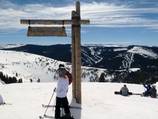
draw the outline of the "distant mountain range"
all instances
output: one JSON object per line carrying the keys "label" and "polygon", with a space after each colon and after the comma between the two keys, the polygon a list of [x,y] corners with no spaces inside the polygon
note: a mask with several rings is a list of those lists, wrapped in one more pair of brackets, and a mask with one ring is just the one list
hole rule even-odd
{"label": "distant mountain range", "polygon": [[[130,68],[147,68],[155,66],[157,67],[158,65],[158,55],[158,47],[137,46],[132,45],[132,46],[119,46],[109,45],[85,45],[87,46],[82,46],[81,55],[82,53],[82,64],[83,66],[87,66],[101,68],[116,70]],[[31,45],[26,45],[18,47],[10,48],[4,48],[7,50],[19,51],[26,52],[34,54],[36,54],[44,56],[57,60],[67,62],[71,62],[71,46],[68,44],[64,45],[53,45],[49,46]]]}
{"label": "distant mountain range", "polygon": [[[82,63],[83,67],[84,66],[107,69],[107,71],[102,77],[99,81],[107,81],[107,74],[112,77],[110,81],[121,82],[140,83],[153,82],[157,82],[158,80],[158,47],[139,46],[133,45],[129,46],[113,45],[85,45],[81,47]],[[2,49],[8,50],[26,52],[34,54],[36,54],[48,57],[57,60],[67,62],[71,62],[71,45],[67,44],[63,45],[58,45],[43,46],[37,45],[23,45],[18,47],[8,48],[4,48]]]}

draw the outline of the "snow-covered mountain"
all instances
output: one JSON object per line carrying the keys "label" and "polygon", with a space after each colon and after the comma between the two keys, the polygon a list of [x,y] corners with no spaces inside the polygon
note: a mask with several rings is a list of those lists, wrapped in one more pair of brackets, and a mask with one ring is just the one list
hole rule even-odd
{"label": "snow-covered mountain", "polygon": [[[71,88],[71,84],[68,92],[68,99],[71,106],[80,106],[82,109],[75,109],[71,108],[71,112],[75,119],[158,119],[158,109],[157,107],[158,103],[158,98],[142,97],[139,95],[133,95],[126,97],[118,95],[114,95],[114,91],[119,90],[124,84],[110,83],[82,83],[82,105],[76,104],[72,99]],[[16,84],[4,85],[0,86],[0,90],[6,104],[7,105],[0,105],[0,115],[1,119],[39,119],[40,114],[42,117],[46,108],[42,108],[42,104],[48,104],[48,103],[53,92],[54,87],[56,87],[56,83],[25,83],[21,84]],[[131,92],[138,93],[142,93],[144,90],[143,85],[127,84],[127,86]],[[48,108],[46,114],[50,116],[54,116],[54,108]],[[55,94],[51,102],[51,106],[55,104]]]}
{"label": "snow-covered mountain", "polygon": [[[149,80],[151,80],[149,82],[153,83],[158,81],[158,47],[139,46],[133,45],[128,46],[122,45],[113,45],[109,44],[107,45],[85,45],[81,47],[82,65],[85,66],[100,68],[106,69],[107,70],[100,74],[102,74],[101,79],[98,80],[105,81],[109,80],[109,77],[111,77],[111,81],[118,82],[142,83],[144,83]],[[67,62],[71,62],[71,46],[68,44],[63,45],[59,44],[61,45],[42,46],[38,45],[27,45],[19,47],[7,49],[8,50],[21,51],[40,55],[55,59],[56,60]],[[95,73],[94,69],[92,73]],[[129,80],[130,78],[130,81],[126,81]],[[132,75],[132,80],[131,78]]]}
{"label": "snow-covered mountain", "polygon": [[0,49],[4,49],[13,48],[24,46],[24,44],[0,44]]}
{"label": "snow-covered mountain", "polygon": [[[53,81],[57,78],[54,77],[56,76],[55,73],[57,68],[60,63],[65,64],[71,71],[71,66],[64,62],[59,61],[46,57],[29,53],[13,51],[0,50],[0,72],[1,72],[7,77],[16,77],[17,80],[22,79],[24,83],[25,82],[30,82],[31,80],[35,82],[38,80],[39,80],[42,82],[48,82]],[[105,71],[105,69],[100,69],[89,67],[83,67],[82,76],[82,80],[85,81],[97,81],[101,73]],[[87,79],[89,80],[86,80]]]}
{"label": "snow-covered mountain", "polygon": [[[157,65],[155,64],[149,64],[151,63],[150,61],[153,60],[158,60],[158,47],[137,46],[132,46],[116,45],[84,45],[81,50],[82,58],[82,65],[87,66],[100,68],[109,69],[113,69],[128,68],[126,67],[121,66],[124,65],[124,61],[132,63],[130,66],[130,68],[138,68],[146,67],[152,65]],[[71,46],[68,44],[63,45],[59,44],[61,45],[42,46],[38,45],[27,45],[19,47],[6,49],[9,50],[22,51],[31,53],[36,54],[42,55],[48,57],[58,60],[68,62],[72,61],[71,60]],[[137,60],[141,60],[142,64],[141,65],[140,61],[138,65]],[[149,60],[149,61],[149,62],[144,64],[145,60]]]}
{"label": "snow-covered mountain", "polygon": [[49,81],[53,80],[54,72],[55,74],[55,69],[57,69],[58,65],[60,62],[46,57],[33,54],[21,52],[11,51],[6,51],[0,50],[0,71],[4,74],[11,77],[15,77],[18,79],[23,79],[25,83],[26,82],[30,81],[31,79],[34,81],[38,81],[36,80],[40,79],[40,81]]}

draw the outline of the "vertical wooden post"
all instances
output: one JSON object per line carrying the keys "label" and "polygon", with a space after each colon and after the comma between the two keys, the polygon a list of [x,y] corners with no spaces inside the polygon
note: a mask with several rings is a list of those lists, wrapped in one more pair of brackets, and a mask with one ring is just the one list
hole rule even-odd
{"label": "vertical wooden post", "polygon": [[80,17],[80,5],[79,1],[77,2],[76,3],[76,11],[72,11],[72,71],[74,80],[73,87],[73,96],[76,100],[77,103],[81,104],[81,48],[80,33],[81,26],[80,23],[81,18]]}
{"label": "vertical wooden post", "polygon": [[81,40],[81,36],[80,32],[81,28],[80,19],[81,21],[80,12],[80,3],[78,0],[76,3],[76,28],[75,30],[76,34],[75,32],[76,39],[75,37],[76,41],[76,74],[77,72],[76,77],[76,99],[77,103],[81,104],[81,97],[82,99],[81,94],[81,42],[80,38]]}
{"label": "vertical wooden post", "polygon": [[72,26],[71,30],[72,38],[72,57],[71,55],[72,59],[72,75],[73,79],[72,86],[72,92],[73,98],[76,98],[76,74],[75,69],[76,71],[75,63],[76,65],[75,60],[76,62],[75,51],[75,33],[74,29],[75,31],[74,27],[75,19],[74,20],[75,12],[76,11],[72,11]]}

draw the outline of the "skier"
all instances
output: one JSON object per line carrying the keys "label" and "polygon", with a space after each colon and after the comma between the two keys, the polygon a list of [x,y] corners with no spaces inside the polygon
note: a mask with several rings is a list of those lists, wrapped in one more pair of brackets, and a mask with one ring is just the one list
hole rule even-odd
{"label": "skier", "polygon": [[37,81],[39,84],[40,80],[39,77]]}
{"label": "skier", "polygon": [[6,104],[5,103],[2,96],[0,94],[0,105]]}
{"label": "skier", "polygon": [[120,90],[120,94],[124,96],[128,96],[129,95],[129,91],[126,85],[124,85]]}
{"label": "skier", "polygon": [[63,64],[60,64],[58,69],[57,71],[58,79],[57,86],[56,97],[56,101],[55,114],[55,118],[58,119],[60,118],[60,108],[63,107],[65,112],[65,117],[69,117],[67,119],[71,118],[71,114],[70,111],[67,97],[68,87],[71,84],[72,80],[72,76],[70,72],[68,72]]}
{"label": "skier", "polygon": [[146,90],[143,94],[143,96],[150,96],[151,85],[149,84],[143,84],[143,85],[146,89]]}
{"label": "skier", "polygon": [[155,84],[154,86],[153,84],[150,90],[150,95],[152,98],[156,98],[157,96],[157,92]]}

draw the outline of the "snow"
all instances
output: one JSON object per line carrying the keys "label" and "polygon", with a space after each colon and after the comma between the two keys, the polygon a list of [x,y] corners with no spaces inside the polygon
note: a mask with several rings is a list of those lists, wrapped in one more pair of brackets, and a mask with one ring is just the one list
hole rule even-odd
{"label": "snow", "polygon": [[116,51],[127,51],[129,49],[125,48],[116,48],[112,51],[118,52]]}
{"label": "snow", "polygon": [[91,46],[95,47],[99,46],[104,47],[128,47],[130,45],[122,44],[83,44],[83,46]]}
{"label": "snow", "polygon": [[[70,63],[63,62],[59,61],[46,57],[29,53],[12,51],[8,51],[0,50],[0,72],[4,72],[2,73],[11,77],[15,77],[18,79],[22,79],[24,83],[25,82],[30,82],[30,79],[32,79],[35,83],[39,78],[41,82],[50,82],[50,80],[51,78],[53,82],[55,78],[55,73],[57,68],[60,63],[65,64],[65,65],[71,72]],[[85,77],[82,77],[82,81],[96,80],[97,76],[98,78],[103,71],[104,70],[105,72],[105,69],[96,68],[92,67],[82,67],[83,71],[82,70],[82,74],[86,74]],[[0,83],[4,83],[1,81],[0,79]],[[87,77],[91,77],[89,78],[85,78]],[[94,73],[91,73],[92,72]]]}
{"label": "snow", "polygon": [[18,79],[23,78],[21,79],[25,82],[28,82],[31,78],[33,81],[37,81],[39,79],[44,82],[49,81],[54,78],[55,69],[57,69],[59,64],[61,63],[66,64],[63,62],[59,61],[45,57],[42,56],[29,53],[20,52],[12,51],[6,51],[0,50],[0,71],[7,75],[13,77],[14,75]]}
{"label": "snow", "polygon": [[[91,52],[91,56],[89,56],[87,51],[82,49],[81,51],[83,56],[85,56],[83,58],[84,62],[87,62],[92,65],[95,64],[96,64],[102,61],[104,59],[98,55],[101,53],[99,51],[95,53],[94,54],[95,50],[95,47],[90,47],[89,49]],[[85,57],[87,58],[84,58]]]}
{"label": "snow", "polygon": [[[95,68],[94,70],[94,67],[87,67],[83,66],[82,69],[82,81],[87,82],[97,82],[99,80],[98,77],[99,76],[103,73],[106,74],[106,71],[108,70],[100,68]],[[108,78],[110,77],[105,77]]]}
{"label": "snow", "polygon": [[139,68],[130,68],[129,71],[134,72],[139,71],[141,69]]}
{"label": "snow", "polygon": [[0,44],[0,49],[1,49],[14,48],[24,46],[26,44]]}
{"label": "snow", "polygon": [[122,66],[124,69],[128,69],[131,68],[131,65],[134,61],[134,57],[133,53],[128,53],[130,54],[125,54],[124,58],[123,56],[124,60],[122,62]]}
{"label": "snow", "polygon": [[[72,114],[75,118],[76,119],[157,119],[158,117],[157,112],[158,114],[158,110],[157,106],[158,104],[158,100],[156,97],[156,99],[148,97],[143,97],[136,95],[132,95],[128,97],[126,97],[118,95],[114,95],[114,91],[119,90],[122,86],[124,84],[114,83],[82,83],[82,103],[81,110],[79,109],[71,109]],[[56,83],[24,83],[22,84],[17,84],[1,85],[0,88],[0,92],[4,99],[4,101],[8,104],[0,106],[0,111],[1,119],[38,119],[39,115],[43,115],[45,109],[40,105],[44,104],[48,104],[49,101],[54,88],[56,85]],[[130,91],[133,92],[137,93],[141,93],[145,90],[144,89],[142,85],[130,84],[126,84]],[[75,104],[72,99],[71,92],[72,86],[70,85],[68,94],[68,98],[70,105],[74,106],[75,105],[80,106],[76,104]],[[47,112],[47,115],[53,116],[54,114],[54,110],[53,108],[49,108]],[[54,96],[51,103],[51,104],[55,104],[55,94]]]}
{"label": "snow", "polygon": [[132,48],[133,49],[128,50],[128,52],[141,55],[145,57],[149,57],[155,59],[157,59],[158,57],[158,55],[152,51],[146,49],[142,47],[138,47],[136,46]]}

